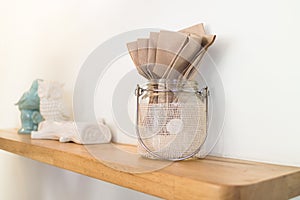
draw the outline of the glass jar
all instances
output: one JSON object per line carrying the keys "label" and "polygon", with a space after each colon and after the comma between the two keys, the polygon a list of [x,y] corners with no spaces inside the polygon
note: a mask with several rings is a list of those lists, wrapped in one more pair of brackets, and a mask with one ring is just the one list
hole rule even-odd
{"label": "glass jar", "polygon": [[199,90],[197,82],[193,81],[184,81],[160,79],[158,80],[152,80],[141,86],[138,85],[136,90],[137,102],[137,106],[136,131],[139,143],[138,144],[138,152],[144,157],[156,159],[175,160],[183,160],[194,156],[200,151],[201,147],[205,140],[207,135],[208,87]]}

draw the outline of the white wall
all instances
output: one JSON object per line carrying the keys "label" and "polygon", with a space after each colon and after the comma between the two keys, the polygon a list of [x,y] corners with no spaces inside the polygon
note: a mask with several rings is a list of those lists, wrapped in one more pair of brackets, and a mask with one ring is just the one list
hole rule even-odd
{"label": "white wall", "polygon": [[[300,2],[296,0],[284,1],[239,1],[235,0],[225,1],[145,1],[141,0],[127,1],[118,0],[104,1],[25,1],[18,0],[14,1],[1,1],[0,12],[0,89],[1,96],[0,105],[0,128],[19,127],[19,113],[14,104],[35,78],[63,81],[67,92],[67,100],[71,102],[72,91],[76,77],[81,65],[92,50],[113,35],[134,29],[151,27],[175,30],[205,21],[209,32],[217,34],[217,40],[212,49],[226,91],[226,117],[223,135],[214,152],[223,156],[300,166],[300,158],[298,118],[300,111],[300,91],[297,86],[300,85],[300,61],[298,57],[300,41],[300,14],[298,10]],[[128,198],[145,199],[150,197],[75,174],[9,154],[0,151],[0,169],[1,175],[0,188],[0,199],[14,200],[19,199],[31,200],[38,199],[96,199],[100,196],[106,199],[124,199]],[[66,188],[64,193],[56,184],[62,181]],[[58,176],[59,180],[53,180],[53,176]],[[82,194],[77,188],[83,188]],[[29,194],[24,198],[20,197],[25,194]],[[36,189],[40,191],[34,195]]]}

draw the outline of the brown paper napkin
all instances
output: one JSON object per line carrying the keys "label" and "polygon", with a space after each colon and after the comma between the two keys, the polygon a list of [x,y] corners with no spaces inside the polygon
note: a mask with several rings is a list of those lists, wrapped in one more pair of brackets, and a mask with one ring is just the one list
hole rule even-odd
{"label": "brown paper napkin", "polygon": [[148,79],[149,79],[149,75],[143,71],[143,70],[140,66],[139,60],[138,49],[138,42],[136,41],[128,43],[127,42],[127,47],[130,55],[133,61],[133,63],[134,63],[139,74],[140,74],[144,77]]}
{"label": "brown paper napkin", "polygon": [[194,38],[189,36],[187,41],[186,43],[180,51],[179,55],[177,55],[175,60],[173,64],[169,70],[167,77],[167,79],[177,79],[181,77],[182,77],[183,73],[186,69],[193,61],[193,60],[196,55],[201,49],[202,48],[201,44],[202,38]]}
{"label": "brown paper napkin", "polygon": [[157,45],[159,34],[158,32],[150,32],[148,47],[148,61],[147,70],[149,74],[150,74],[152,79],[157,79],[161,78],[160,76],[155,73],[154,73],[153,69],[154,70],[156,62],[156,55]]}
{"label": "brown paper napkin", "polygon": [[148,47],[149,39],[143,38],[144,39],[139,39],[137,40],[138,52],[138,60],[140,68],[147,77],[147,79],[151,78],[151,74],[147,71],[148,59]]}
{"label": "brown paper napkin", "polygon": [[156,65],[153,71],[159,76],[162,78],[166,78],[168,71],[172,65],[180,51],[185,44],[187,40],[187,35],[181,33],[169,31],[160,31],[158,38],[156,54]]}
{"label": "brown paper napkin", "polygon": [[194,79],[194,78],[197,73],[198,68],[201,61],[204,55],[207,51],[207,50],[213,43],[216,37],[215,35],[208,35],[204,37],[203,38],[204,41],[202,42],[203,48],[198,52],[194,58],[193,62],[187,67],[185,72],[183,74],[182,78],[185,79],[191,80]]}

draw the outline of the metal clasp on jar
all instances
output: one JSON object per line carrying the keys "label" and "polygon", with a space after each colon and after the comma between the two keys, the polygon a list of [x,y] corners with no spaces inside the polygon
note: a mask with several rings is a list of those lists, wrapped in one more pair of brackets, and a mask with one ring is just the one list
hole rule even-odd
{"label": "metal clasp on jar", "polygon": [[197,92],[199,95],[201,99],[202,100],[207,99],[208,96],[210,96],[210,93],[207,86],[201,89],[201,90]]}

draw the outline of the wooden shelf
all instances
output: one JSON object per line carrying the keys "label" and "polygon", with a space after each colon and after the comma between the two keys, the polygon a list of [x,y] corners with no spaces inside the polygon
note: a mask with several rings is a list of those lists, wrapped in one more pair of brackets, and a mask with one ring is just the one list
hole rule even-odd
{"label": "wooden shelf", "polygon": [[[220,199],[224,200],[239,199],[252,199],[257,200],[264,199],[287,199],[300,195],[300,168],[296,167],[283,166],[224,158],[210,157],[200,160],[192,160],[177,162],[173,163],[167,167],[154,172],[144,173],[127,173],[110,168],[100,162],[88,153],[84,146],[71,143],[59,143],[58,141],[42,140],[31,140],[29,135],[18,135],[15,130],[0,130],[0,149],[55,166],[69,170],[101,180],[156,196],[167,199]],[[151,160],[152,163],[155,164],[156,160]]]}

